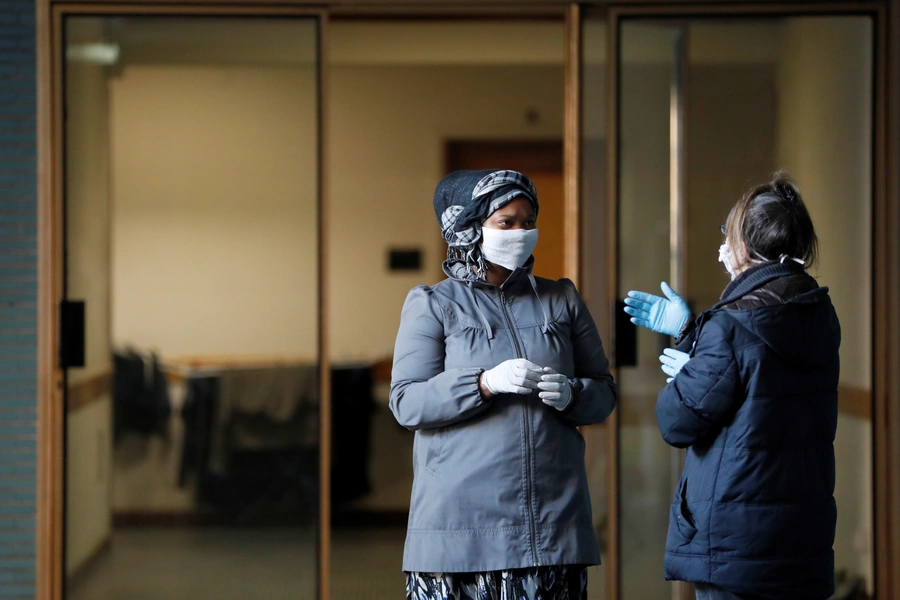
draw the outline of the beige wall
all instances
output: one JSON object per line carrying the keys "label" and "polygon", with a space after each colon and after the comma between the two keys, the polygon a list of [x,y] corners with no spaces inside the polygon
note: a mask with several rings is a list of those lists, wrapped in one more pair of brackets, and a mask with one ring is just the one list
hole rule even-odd
{"label": "beige wall", "polygon": [[[820,243],[820,264],[813,272],[821,284],[828,286],[842,327],[841,383],[871,392],[871,241],[871,182],[872,30],[865,18],[791,19],[785,33],[785,46],[779,74],[779,163],[797,178],[815,224]],[[836,565],[867,576],[870,592],[872,583],[872,538],[871,421],[842,413],[836,438],[838,527],[835,545]]]}
{"label": "beige wall", "polygon": [[730,279],[723,265],[717,261],[719,245],[723,242],[719,226],[725,222],[728,212],[749,185],[767,180],[775,165],[776,88],[774,63],[767,62],[760,64],[706,64],[692,65],[689,74],[687,145],[687,285],[684,292],[697,309],[704,309],[716,303]]}
{"label": "beige wall", "polygon": [[154,350],[163,356],[283,354],[314,356],[316,345],[316,125],[314,72],[310,67],[185,65],[179,66],[128,65],[110,84],[114,211],[113,228],[113,336],[116,344]]}
{"label": "beige wall", "polygon": [[[107,107],[105,77],[102,67],[71,62],[68,66],[67,135],[67,224],[66,239],[68,256],[67,283],[68,298],[85,301],[86,334],[85,367],[68,370],[70,388],[110,372],[109,265],[109,195]],[[68,574],[74,572],[105,542],[110,532],[110,498],[111,406],[108,394],[102,394],[89,404],[67,413],[66,465],[67,477],[66,565]],[[88,26],[85,31],[74,30],[69,33],[74,37],[91,34]]]}
{"label": "beige wall", "polygon": [[831,294],[842,325],[842,382],[869,389],[870,384],[871,354],[871,170],[872,34],[866,19],[817,18],[792,20],[785,35],[786,46],[780,72],[778,162],[797,178],[817,229],[820,245],[820,264],[814,271],[822,284],[831,286]]}
{"label": "beige wall", "polygon": [[66,469],[66,575],[71,575],[77,571],[107,542],[111,532],[111,476],[111,437],[109,425],[112,419],[110,398],[106,395],[96,401],[68,414]]}

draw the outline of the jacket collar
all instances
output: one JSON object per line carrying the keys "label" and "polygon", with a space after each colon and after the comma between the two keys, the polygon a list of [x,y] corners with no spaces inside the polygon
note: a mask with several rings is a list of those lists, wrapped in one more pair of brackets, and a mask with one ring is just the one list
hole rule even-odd
{"label": "jacket collar", "polygon": [[[464,285],[478,313],[487,333],[488,339],[493,339],[494,335],[493,328],[480,306],[474,291],[474,287],[481,287],[492,288],[496,287],[483,280],[476,277],[473,271],[467,269],[465,263],[457,261],[453,262],[445,261],[443,265],[443,269],[448,278]],[[521,280],[528,281],[543,314],[543,323],[541,330],[543,334],[548,334],[551,330],[548,311],[540,296],[532,269],[535,257],[531,256],[522,267],[515,269],[506,280],[498,289],[502,291],[507,290]]]}
{"label": "jacket collar", "polygon": [[767,263],[752,267],[744,272],[727,286],[723,292],[720,301],[711,308],[717,309],[736,300],[774,280],[784,277],[800,275],[805,273],[803,266],[791,261]]}

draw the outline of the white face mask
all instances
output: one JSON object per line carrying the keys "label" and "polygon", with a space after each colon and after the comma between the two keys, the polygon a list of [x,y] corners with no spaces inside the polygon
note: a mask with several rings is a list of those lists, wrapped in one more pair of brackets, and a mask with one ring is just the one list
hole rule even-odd
{"label": "white face mask", "polygon": [[490,263],[504,267],[510,270],[514,270],[524,265],[533,252],[538,239],[538,229],[529,230],[523,229],[505,230],[483,227],[481,247],[484,258]]}
{"label": "white face mask", "polygon": [[731,261],[733,254],[730,247],[724,242],[719,249],[718,261],[723,263],[730,276],[732,281],[737,277]]}

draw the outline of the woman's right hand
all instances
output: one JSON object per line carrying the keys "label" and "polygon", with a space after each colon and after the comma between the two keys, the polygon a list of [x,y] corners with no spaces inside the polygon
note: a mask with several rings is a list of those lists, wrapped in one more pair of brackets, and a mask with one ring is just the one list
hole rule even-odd
{"label": "woman's right hand", "polygon": [[489,391],[491,396],[503,393],[528,394],[537,389],[543,373],[542,367],[525,359],[510,359],[489,370],[483,372],[479,381]]}
{"label": "woman's right hand", "polygon": [[632,316],[631,322],[656,332],[667,334],[674,337],[678,336],[690,318],[691,312],[686,302],[665,282],[661,282],[660,286],[666,298],[639,291],[629,291],[624,301],[626,305],[623,311]]}

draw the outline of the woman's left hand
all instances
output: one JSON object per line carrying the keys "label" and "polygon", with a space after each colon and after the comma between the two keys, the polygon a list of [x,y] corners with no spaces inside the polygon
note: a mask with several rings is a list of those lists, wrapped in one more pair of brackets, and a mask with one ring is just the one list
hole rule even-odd
{"label": "woman's left hand", "polygon": [[549,367],[543,367],[544,374],[537,386],[540,391],[538,395],[544,403],[560,411],[564,410],[570,403],[572,399],[572,388],[566,376],[555,371]]}
{"label": "woman's left hand", "polygon": [[659,358],[660,362],[662,363],[661,368],[664,373],[669,376],[667,379],[667,383],[673,380],[684,365],[690,358],[689,354],[673,349],[667,347]]}

